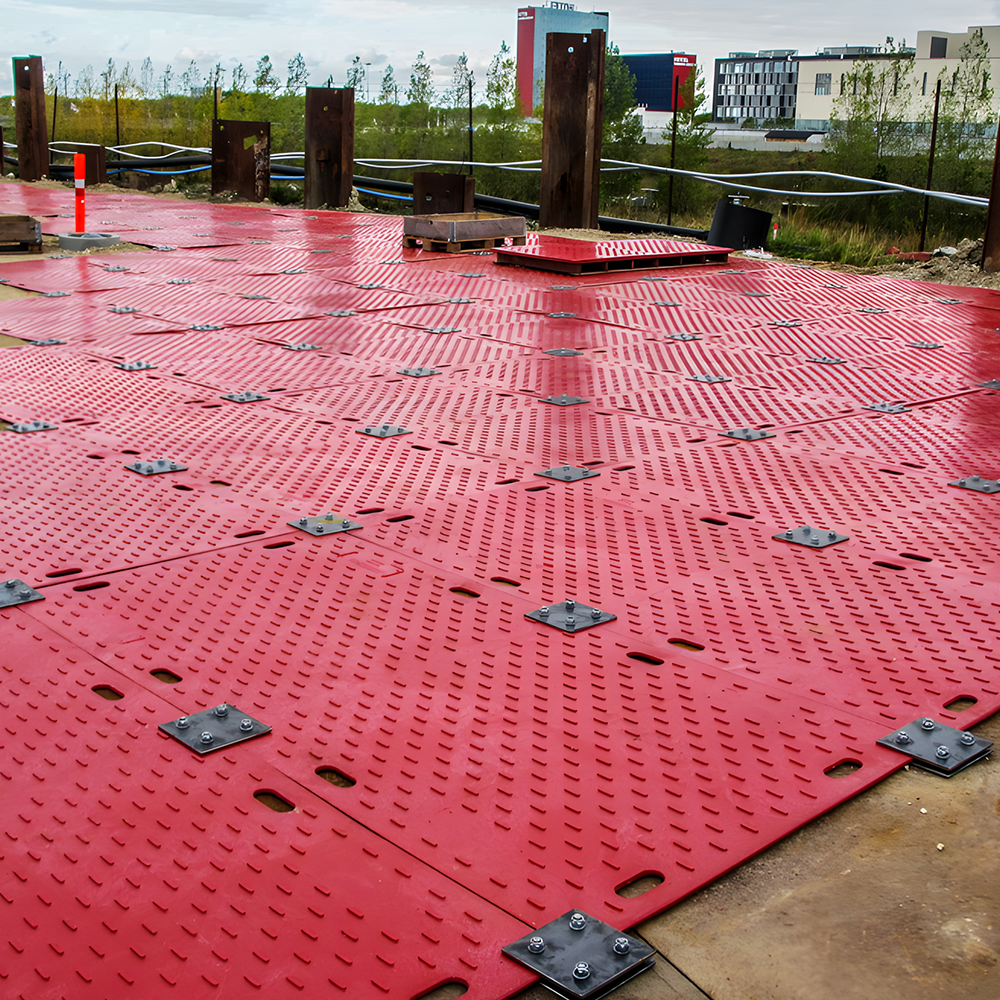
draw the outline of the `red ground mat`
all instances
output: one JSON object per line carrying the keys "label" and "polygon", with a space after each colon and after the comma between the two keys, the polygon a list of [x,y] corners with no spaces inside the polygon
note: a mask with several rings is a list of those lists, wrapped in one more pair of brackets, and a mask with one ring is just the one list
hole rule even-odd
{"label": "red ground mat", "polygon": [[[92,213],[176,250],[0,264],[0,280],[61,295],[0,302],[0,331],[66,344],[0,349],[1,419],[49,420],[54,430],[0,433],[3,574],[37,588],[43,599],[0,611],[0,781],[7,804],[0,860],[5,993],[23,998],[246,994],[418,997],[446,981],[466,984],[475,1000],[503,1000],[533,980],[499,949],[573,906],[623,928],[668,906],[907,762],[875,741],[897,726],[927,715],[964,728],[1000,709],[1000,493],[989,492],[1000,475],[1000,294],[750,260],[570,277],[493,263],[493,254],[429,255],[401,248],[398,218],[92,194]],[[156,727],[226,701],[273,728],[269,734],[201,757]],[[3,184],[3,209],[68,220],[69,193]],[[528,616],[568,598],[616,616],[566,632]],[[839,535],[828,547],[792,545],[785,532],[806,525]],[[351,530],[313,536],[311,517],[329,512],[349,519]],[[147,478],[124,465],[162,457],[187,467]],[[646,876],[663,882],[639,896],[627,887]],[[241,402],[220,397],[249,389],[270,398]]]}

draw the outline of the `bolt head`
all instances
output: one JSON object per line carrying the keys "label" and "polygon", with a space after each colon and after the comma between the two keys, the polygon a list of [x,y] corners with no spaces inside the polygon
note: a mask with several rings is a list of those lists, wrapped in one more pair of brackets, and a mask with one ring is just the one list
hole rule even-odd
{"label": "bolt head", "polygon": [[950,756],[950,749],[946,746],[941,746],[937,747],[936,752],[936,756],[939,758],[946,758]]}
{"label": "bolt head", "polygon": [[184,716],[176,720],[175,724],[178,729],[187,729],[190,725],[188,717]]}
{"label": "bolt head", "polygon": [[529,941],[527,947],[529,951],[534,954],[541,954],[545,949],[545,943],[543,938],[539,936],[532,936]]}
{"label": "bolt head", "polygon": [[5,582],[5,587],[8,589],[13,589],[16,585],[16,580],[10,579]]}
{"label": "bolt head", "polygon": [[214,735],[210,732],[206,731],[202,732],[199,739],[202,744],[211,744],[214,740]]}
{"label": "bolt head", "polygon": [[591,973],[589,964],[585,962],[580,962],[575,965],[573,972],[573,978],[577,980],[585,980],[590,977]]}
{"label": "bolt head", "polygon": [[613,947],[615,953],[621,955],[628,954],[630,950],[630,943],[627,937],[622,936],[615,939]]}
{"label": "bolt head", "polygon": [[921,728],[926,731],[930,731],[936,728],[936,725],[933,719],[929,718],[923,718],[920,723]]}
{"label": "bolt head", "polygon": [[228,714],[229,710],[229,706],[224,703],[215,707],[214,712],[214,716],[221,718],[225,718]]}
{"label": "bolt head", "polygon": [[897,744],[904,745],[912,742],[911,737],[904,731],[899,731],[895,737],[895,741]]}
{"label": "bolt head", "polygon": [[243,718],[240,722],[240,730],[244,732],[248,732],[252,730],[254,725],[252,720],[248,718]]}
{"label": "bolt head", "polygon": [[586,924],[586,917],[581,913],[575,912],[570,916],[569,925],[572,930],[582,930]]}
{"label": "bolt head", "polygon": [[596,620],[600,618],[602,613],[599,609],[593,608],[590,614],[592,619]]}
{"label": "bolt head", "polygon": [[960,737],[960,743],[966,746],[969,746],[975,743],[975,737],[972,733],[968,732],[964,732]]}
{"label": "bolt head", "polygon": [[539,615],[543,617],[547,617],[550,613],[550,608],[546,606],[539,609]]}
{"label": "bolt head", "polygon": [[575,607],[575,600],[568,599],[565,601],[566,609],[571,612]]}

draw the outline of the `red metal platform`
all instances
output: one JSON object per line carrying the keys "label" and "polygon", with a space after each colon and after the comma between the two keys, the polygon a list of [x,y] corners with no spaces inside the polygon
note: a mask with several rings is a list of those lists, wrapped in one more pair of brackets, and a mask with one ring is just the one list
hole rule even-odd
{"label": "red metal platform", "polygon": [[[399,219],[93,194],[92,212],[131,239],[179,249],[0,265],[0,280],[60,296],[0,302],[0,331],[65,344],[0,349],[0,420],[49,420],[54,430],[0,434],[3,569],[45,598],[0,611],[0,795],[6,804],[0,852],[3,995],[22,998],[336,996],[413,999],[452,981],[477,1000],[502,1000],[533,982],[500,948],[573,907],[624,929],[668,906],[906,763],[875,740],[925,714],[964,728],[1000,709],[1000,497],[950,485],[966,476],[1000,477],[1000,391],[981,384],[1000,377],[1000,294],[743,260],[559,279],[542,271],[496,266],[491,255],[435,256],[399,248]],[[202,756],[164,735],[159,724],[228,702],[272,727],[268,735]],[[3,185],[1,206],[65,229],[73,193]],[[571,635],[525,616],[570,597],[616,618]],[[667,246],[575,246],[575,258],[666,265]],[[848,537],[817,550],[786,543],[783,531],[807,523]],[[357,529],[317,538],[294,525],[331,510]],[[142,477],[124,466],[162,457],[186,469]],[[565,464],[590,473],[572,482],[536,474]],[[741,427],[772,435],[750,442],[724,435]],[[626,887],[651,874],[660,884],[638,896]],[[269,398],[242,403],[220,397],[249,389]],[[408,432],[383,438],[362,432],[383,423]],[[521,258],[546,254],[533,235]]]}

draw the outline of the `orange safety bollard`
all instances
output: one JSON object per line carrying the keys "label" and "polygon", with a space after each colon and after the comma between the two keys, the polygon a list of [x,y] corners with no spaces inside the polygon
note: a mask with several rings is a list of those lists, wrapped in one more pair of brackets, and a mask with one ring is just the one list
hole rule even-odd
{"label": "orange safety bollard", "polygon": [[86,231],[85,222],[85,198],[86,158],[84,153],[74,153],[75,202],[75,232],[80,235]]}

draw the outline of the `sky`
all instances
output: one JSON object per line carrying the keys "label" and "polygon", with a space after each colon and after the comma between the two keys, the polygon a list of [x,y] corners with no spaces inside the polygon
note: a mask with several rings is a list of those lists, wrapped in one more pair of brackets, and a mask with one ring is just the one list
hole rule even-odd
{"label": "sky", "polygon": [[[418,51],[424,50],[440,89],[448,85],[457,55],[466,52],[479,89],[485,87],[486,67],[504,39],[516,51],[516,2],[433,0],[92,0],[3,0],[3,57],[0,63],[0,93],[11,93],[11,56],[42,55],[46,72],[56,71],[60,61],[73,78],[89,63],[99,73],[111,57],[119,68],[128,61],[136,71],[146,55],[151,57],[158,77],[170,63],[176,80],[194,59],[203,79],[218,61],[227,73],[240,62],[252,75],[258,59],[266,52],[284,81],[288,60],[301,51],[313,85],[323,85],[332,73],[334,85],[344,85],[348,65],[356,55],[369,64],[369,86],[374,97],[386,66],[391,63],[402,94]],[[609,0],[596,8],[610,13],[610,39],[625,53],[681,51],[695,54],[711,79],[712,61],[732,51],[790,47],[808,55],[825,46],[882,43],[887,36],[913,44],[918,30],[964,31],[971,25],[1000,24],[1000,0],[943,3],[939,0],[780,0],[712,0],[676,5],[657,0]]]}

